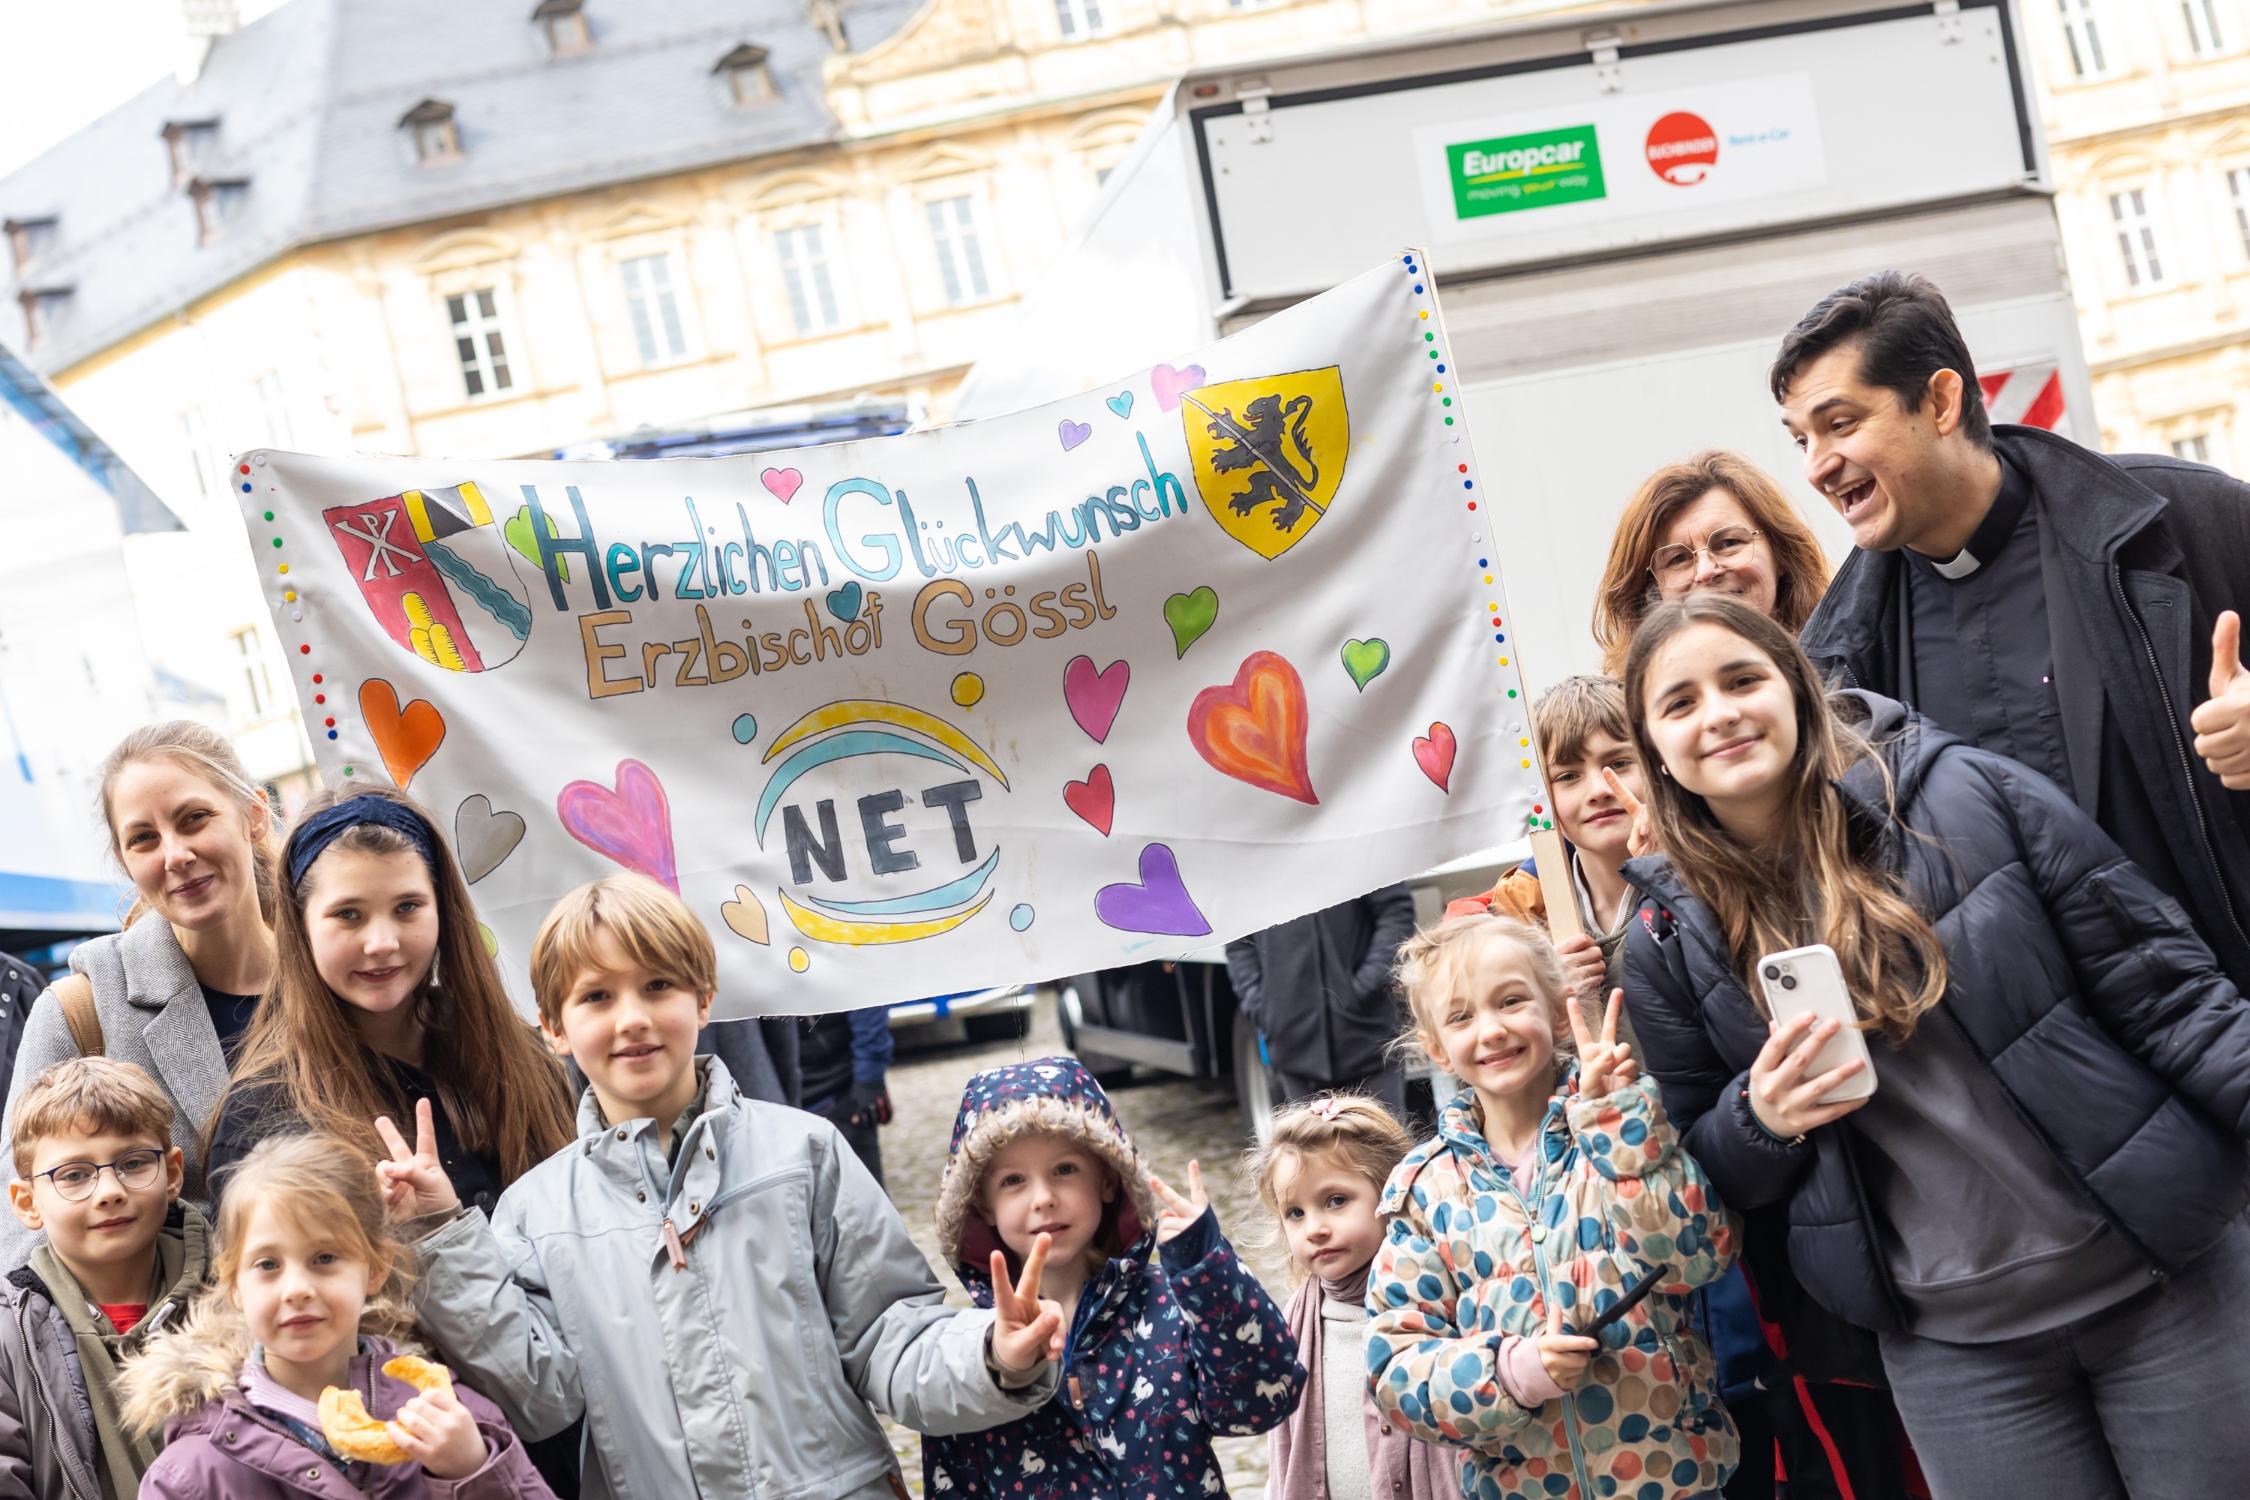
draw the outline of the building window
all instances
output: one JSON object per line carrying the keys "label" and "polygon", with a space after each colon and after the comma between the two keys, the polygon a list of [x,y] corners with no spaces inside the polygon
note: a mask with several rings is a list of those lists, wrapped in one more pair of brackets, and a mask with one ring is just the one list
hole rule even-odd
{"label": "building window", "polygon": [[552,55],[563,56],[590,50],[591,41],[582,6],[582,0],[541,0],[532,13],[533,22],[541,27]]}
{"label": "building window", "polygon": [[267,371],[257,377],[254,387],[269,445],[286,448],[294,443],[293,429],[281,378],[276,371]]}
{"label": "building window", "polygon": [[220,121],[216,117],[169,121],[160,129],[160,137],[166,144],[174,185],[184,186],[197,176],[212,155]]}
{"label": "building window", "polygon": [[2109,194],[2110,211],[2116,230],[2129,286],[2136,287],[2160,285],[2165,277],[2153,222],[2148,213],[2144,188]]}
{"label": "building window", "polygon": [[238,662],[244,677],[250,719],[262,719],[273,711],[275,698],[269,668],[257,628],[253,625],[231,632],[237,647]]}
{"label": "building window", "polygon": [[2099,76],[2108,70],[2096,13],[2098,0],[2056,0],[2070,57],[2073,75],[2081,78]]}
{"label": "building window", "polygon": [[513,384],[493,289],[487,288],[448,296],[447,304],[456,350],[467,395],[473,398],[510,389]]}
{"label": "building window", "polygon": [[205,420],[200,408],[191,408],[180,413],[179,422],[183,442],[187,451],[191,474],[199,498],[208,499],[211,494],[211,480],[216,467]]}
{"label": "building window", "polygon": [[833,330],[841,321],[819,224],[809,224],[776,230],[774,239],[795,332],[801,336]]}
{"label": "building window", "polygon": [[2237,167],[2228,171],[2226,176],[2238,237],[2246,257],[2250,257],[2250,167]]}
{"label": "building window", "polygon": [[38,348],[51,337],[74,289],[68,286],[26,287],[16,295],[25,331],[25,347]]}
{"label": "building window", "polygon": [[14,272],[19,278],[30,270],[52,242],[59,221],[53,216],[30,218],[10,218],[0,225],[0,231],[5,233],[13,263]]}
{"label": "building window", "polygon": [[1103,19],[1099,0],[1054,0],[1061,36],[1067,40],[1099,35],[1103,28]]}
{"label": "building window", "polygon": [[2198,56],[2206,56],[2222,51],[2225,45],[2219,17],[2219,0],[2180,0],[2191,52]]}
{"label": "building window", "polygon": [[745,108],[764,103],[776,97],[768,66],[768,49],[747,43],[733,49],[721,58],[712,71],[726,83],[728,101],[735,108]]}
{"label": "building window", "polygon": [[439,164],[460,160],[463,155],[457,125],[455,108],[451,103],[426,97],[399,119],[398,128],[411,132],[417,160],[425,164]]}
{"label": "building window", "polygon": [[208,245],[223,239],[228,226],[238,214],[249,186],[248,179],[218,179],[198,177],[189,182],[186,190],[195,210],[199,244]]}
{"label": "building window", "polygon": [[955,305],[989,296],[990,290],[977,236],[971,196],[964,195],[929,201],[926,208],[947,302]]}
{"label": "building window", "polygon": [[687,352],[683,328],[672,285],[669,253],[659,253],[620,260],[619,271],[642,365],[647,366],[682,357]]}
{"label": "building window", "polygon": [[2209,463],[2209,433],[2198,432],[2171,441],[2170,448],[2175,457],[2197,463]]}

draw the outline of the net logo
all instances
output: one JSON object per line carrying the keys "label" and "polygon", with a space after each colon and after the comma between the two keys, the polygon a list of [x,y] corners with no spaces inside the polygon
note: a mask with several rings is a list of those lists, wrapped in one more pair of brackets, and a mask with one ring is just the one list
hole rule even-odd
{"label": "net logo", "polygon": [[1604,198],[1607,194],[1595,126],[1589,124],[1448,145],[1446,151],[1457,218],[1463,219]]}
{"label": "net logo", "polygon": [[1689,111],[1676,111],[1659,118],[1650,129],[1646,142],[1646,158],[1651,169],[1664,181],[1675,186],[1690,187],[1705,180],[1717,163],[1719,140],[1712,126],[1702,117]]}

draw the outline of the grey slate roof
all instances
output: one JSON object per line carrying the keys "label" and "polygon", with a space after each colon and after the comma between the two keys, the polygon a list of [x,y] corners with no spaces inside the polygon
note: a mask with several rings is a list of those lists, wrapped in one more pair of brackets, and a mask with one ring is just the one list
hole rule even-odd
{"label": "grey slate roof", "polygon": [[[52,244],[20,278],[0,283],[0,336],[21,349],[26,339],[16,294],[27,288],[71,287],[27,361],[46,373],[72,365],[299,245],[821,143],[837,133],[819,85],[827,41],[808,20],[804,0],[587,0],[590,51],[552,57],[529,0],[295,0],[215,44],[200,77],[185,87],[169,77],[0,180],[0,219],[60,216]],[[207,180],[248,179],[217,242],[199,246],[196,209],[174,177],[161,132],[167,121],[220,120],[196,169]],[[421,165],[400,117],[426,97],[452,103],[464,158],[442,165]],[[736,110],[713,64],[743,42],[765,47],[777,98]],[[897,32],[925,0],[844,0],[843,13],[852,46],[863,49]]]}

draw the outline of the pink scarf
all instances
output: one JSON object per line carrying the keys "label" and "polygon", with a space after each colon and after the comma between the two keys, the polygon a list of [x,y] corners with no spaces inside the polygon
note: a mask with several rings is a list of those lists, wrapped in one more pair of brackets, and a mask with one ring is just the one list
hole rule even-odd
{"label": "pink scarf", "polygon": [[[1323,1383],[1324,1371],[1322,1302],[1330,1300],[1362,1304],[1370,1268],[1366,1267],[1342,1280],[1310,1280],[1298,1288],[1285,1312],[1308,1377],[1295,1413],[1271,1434],[1268,1500],[1328,1500]],[[1389,1423],[1363,1393],[1363,1404],[1371,1490],[1377,1496],[1403,1496],[1410,1500],[1461,1500],[1460,1461],[1453,1453],[1415,1441]]]}

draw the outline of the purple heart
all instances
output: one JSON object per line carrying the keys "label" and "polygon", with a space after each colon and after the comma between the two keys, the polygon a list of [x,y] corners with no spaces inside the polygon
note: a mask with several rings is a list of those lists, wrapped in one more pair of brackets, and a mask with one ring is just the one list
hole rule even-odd
{"label": "purple heart", "polygon": [[1139,857],[1139,883],[1115,883],[1100,888],[1095,899],[1096,918],[1106,926],[1124,931],[1186,936],[1209,936],[1211,927],[1184,886],[1173,851],[1163,843],[1146,844]]}
{"label": "purple heart", "polygon": [[1161,410],[1169,412],[1177,409],[1183,394],[1204,384],[1207,378],[1205,370],[1199,365],[1191,364],[1176,370],[1170,364],[1160,364],[1151,371],[1152,388]]}
{"label": "purple heart", "polygon": [[1063,450],[1067,452],[1074,449],[1082,443],[1091,435],[1092,429],[1090,425],[1077,422],[1071,419],[1065,418],[1058,425],[1058,433]]}
{"label": "purple heart", "polygon": [[648,876],[678,893],[678,881],[667,797],[655,774],[642,762],[628,758],[617,765],[616,790],[583,779],[566,784],[557,797],[557,817],[573,838],[625,868]]}

